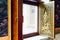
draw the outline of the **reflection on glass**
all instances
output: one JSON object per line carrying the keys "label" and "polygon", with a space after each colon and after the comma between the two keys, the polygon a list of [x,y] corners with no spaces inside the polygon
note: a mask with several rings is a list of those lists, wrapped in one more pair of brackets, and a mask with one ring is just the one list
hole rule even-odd
{"label": "reflection on glass", "polygon": [[42,2],[47,3],[51,0],[41,0]]}
{"label": "reflection on glass", "polygon": [[23,35],[26,34],[37,32],[37,6],[30,5],[26,4],[23,4],[23,15],[24,19],[23,26]]}

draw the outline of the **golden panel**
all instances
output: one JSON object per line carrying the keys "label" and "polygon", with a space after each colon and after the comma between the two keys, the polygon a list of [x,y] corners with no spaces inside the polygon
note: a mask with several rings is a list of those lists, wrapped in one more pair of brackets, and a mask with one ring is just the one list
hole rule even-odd
{"label": "golden panel", "polygon": [[39,10],[39,34],[48,36],[52,38],[54,38],[54,2],[49,2],[51,3],[41,4],[40,3]]}

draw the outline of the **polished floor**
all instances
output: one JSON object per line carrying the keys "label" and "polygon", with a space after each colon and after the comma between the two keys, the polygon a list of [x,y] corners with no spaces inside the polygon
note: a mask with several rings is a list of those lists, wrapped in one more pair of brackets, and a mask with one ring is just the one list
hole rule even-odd
{"label": "polished floor", "polygon": [[32,37],[28,38],[23,39],[25,40],[53,40],[47,36],[43,36],[39,35],[37,36]]}
{"label": "polished floor", "polygon": [[60,33],[59,33],[55,35],[55,39],[53,40],[60,40]]}

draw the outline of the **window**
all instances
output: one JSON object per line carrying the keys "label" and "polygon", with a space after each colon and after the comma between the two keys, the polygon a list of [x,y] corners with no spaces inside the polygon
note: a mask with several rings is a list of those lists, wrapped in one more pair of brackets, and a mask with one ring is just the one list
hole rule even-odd
{"label": "window", "polygon": [[42,2],[47,3],[51,0],[41,0]]}
{"label": "window", "polygon": [[35,32],[37,32],[37,8],[38,10],[37,6],[30,5],[26,4],[23,4],[23,15],[24,19],[23,26],[23,35]]}
{"label": "window", "polygon": [[[23,2],[23,37],[25,38],[33,36],[38,35],[38,8],[37,3],[32,2],[30,3],[25,3],[28,2],[27,0],[24,4]],[[33,3],[34,3],[34,4],[33,5]]]}

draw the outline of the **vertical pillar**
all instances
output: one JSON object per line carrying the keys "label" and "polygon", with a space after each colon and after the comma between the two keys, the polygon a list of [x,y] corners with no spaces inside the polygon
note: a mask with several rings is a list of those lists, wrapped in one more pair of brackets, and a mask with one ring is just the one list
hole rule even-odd
{"label": "vertical pillar", "polygon": [[12,20],[13,24],[12,22],[13,26],[12,25],[13,29],[12,27],[13,31],[12,29],[13,33],[13,40],[18,40],[18,0],[12,0]]}
{"label": "vertical pillar", "polygon": [[13,40],[22,40],[22,0],[13,0],[12,3],[12,15],[13,19],[12,17],[13,27],[12,25],[13,29]]}

